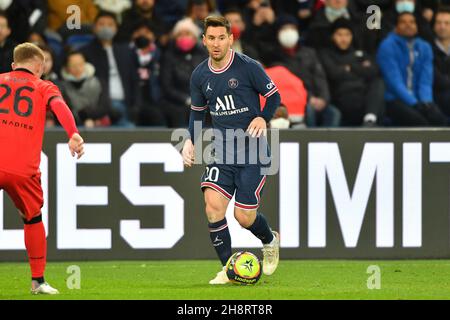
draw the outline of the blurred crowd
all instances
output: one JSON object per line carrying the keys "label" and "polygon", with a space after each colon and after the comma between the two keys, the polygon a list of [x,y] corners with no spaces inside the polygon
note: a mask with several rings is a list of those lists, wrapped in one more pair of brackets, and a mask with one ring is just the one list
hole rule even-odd
{"label": "blurred crowd", "polygon": [[[41,46],[46,55],[45,79],[57,84],[74,114],[78,124],[88,128],[113,126],[122,127],[150,126],[175,128],[187,126],[190,109],[189,81],[193,69],[208,56],[201,42],[204,17],[213,14],[222,14],[230,21],[234,38],[233,49],[259,61],[279,88],[282,102],[271,122],[271,127],[284,128],[317,127],[434,126],[448,126],[450,116],[450,0],[153,0],[0,0],[0,73],[11,71],[13,46],[26,40]],[[59,125],[50,113],[47,119],[47,127]]]}

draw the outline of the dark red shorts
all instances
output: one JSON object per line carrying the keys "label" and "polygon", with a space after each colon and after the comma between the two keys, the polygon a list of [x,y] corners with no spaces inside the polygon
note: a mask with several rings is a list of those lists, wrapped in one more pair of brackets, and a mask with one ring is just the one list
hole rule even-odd
{"label": "dark red shorts", "polygon": [[41,174],[39,173],[30,177],[24,177],[0,171],[0,190],[3,188],[13,201],[16,207],[24,216],[27,221],[28,221],[37,216],[40,215],[43,204],[43,191],[41,185]]}

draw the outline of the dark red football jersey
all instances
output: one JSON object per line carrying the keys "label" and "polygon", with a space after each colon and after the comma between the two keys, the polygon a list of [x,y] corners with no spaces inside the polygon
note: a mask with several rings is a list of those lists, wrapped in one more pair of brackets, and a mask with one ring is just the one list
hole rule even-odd
{"label": "dark red football jersey", "polygon": [[40,158],[46,119],[46,113],[49,108],[49,103],[53,97],[61,97],[61,94],[57,86],[50,82],[39,79],[30,72],[24,69],[19,69],[8,73],[0,74],[0,170],[6,172],[22,176],[31,176],[39,172]]}

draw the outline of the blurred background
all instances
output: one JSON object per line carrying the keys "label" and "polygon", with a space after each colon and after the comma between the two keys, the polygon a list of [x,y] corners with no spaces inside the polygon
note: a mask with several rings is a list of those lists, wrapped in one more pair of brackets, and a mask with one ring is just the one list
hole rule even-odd
{"label": "blurred background", "polygon": [[[45,77],[58,85],[74,114],[79,125],[87,128],[124,127],[145,127],[174,128],[187,126],[190,102],[189,83],[191,72],[208,55],[201,42],[203,19],[211,14],[222,14],[231,22],[234,41],[233,49],[260,61],[278,86],[282,97],[282,102],[270,124],[273,128],[420,126],[447,126],[450,113],[450,12],[447,0],[173,0],[0,0],[0,72],[10,72],[14,45],[26,41],[33,42],[45,50],[47,57]],[[49,113],[46,127],[58,127],[57,120]]]}

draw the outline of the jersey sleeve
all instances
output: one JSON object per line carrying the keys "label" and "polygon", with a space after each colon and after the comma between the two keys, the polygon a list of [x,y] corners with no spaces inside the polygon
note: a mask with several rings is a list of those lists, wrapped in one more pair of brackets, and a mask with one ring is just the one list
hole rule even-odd
{"label": "jersey sleeve", "polygon": [[246,65],[249,71],[249,75],[251,83],[254,88],[258,93],[266,98],[268,98],[278,91],[278,89],[274,83],[264,70],[261,64],[255,61],[251,61]]}
{"label": "jersey sleeve", "polygon": [[62,95],[58,87],[53,83],[49,81],[43,81],[40,87],[41,92],[43,97],[43,100],[48,110],[49,110],[50,106],[50,103],[52,99],[58,97],[62,97]]}
{"label": "jersey sleeve", "polygon": [[207,109],[207,102],[205,96],[203,95],[200,82],[198,78],[198,69],[192,73],[190,84],[191,106],[191,110],[196,111],[203,111]]}

